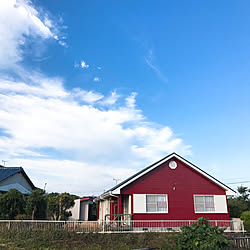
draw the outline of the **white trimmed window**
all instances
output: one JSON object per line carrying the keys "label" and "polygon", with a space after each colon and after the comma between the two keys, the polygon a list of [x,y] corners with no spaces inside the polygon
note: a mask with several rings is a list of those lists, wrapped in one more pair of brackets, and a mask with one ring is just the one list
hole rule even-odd
{"label": "white trimmed window", "polygon": [[212,195],[196,195],[194,196],[195,212],[213,212],[215,211],[215,207],[214,196]]}
{"label": "white trimmed window", "polygon": [[136,213],[168,213],[168,195],[166,194],[133,194],[133,212]]}
{"label": "white trimmed window", "polygon": [[146,195],[146,212],[150,213],[151,212],[155,213],[156,212],[168,212],[167,199],[167,195]]}

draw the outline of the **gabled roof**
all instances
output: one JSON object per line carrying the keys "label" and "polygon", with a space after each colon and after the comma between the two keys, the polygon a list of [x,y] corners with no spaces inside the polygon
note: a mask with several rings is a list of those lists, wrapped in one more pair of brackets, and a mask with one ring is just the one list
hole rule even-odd
{"label": "gabled roof", "polygon": [[232,189],[221,182],[204,171],[179,155],[175,153],[173,153],[169,155],[156,162],[149,166],[143,169],[130,177],[122,182],[118,184],[101,195],[99,198],[106,197],[111,195],[115,195],[120,194],[121,189],[137,179],[161,165],[167,161],[173,158],[175,158],[182,162],[197,172],[205,177],[225,190],[227,195],[235,195],[236,192]]}
{"label": "gabled roof", "polygon": [[0,166],[0,182],[18,173],[21,173],[24,177],[31,187],[33,189],[35,189],[36,188],[32,182],[27,175],[22,167],[6,167]]}

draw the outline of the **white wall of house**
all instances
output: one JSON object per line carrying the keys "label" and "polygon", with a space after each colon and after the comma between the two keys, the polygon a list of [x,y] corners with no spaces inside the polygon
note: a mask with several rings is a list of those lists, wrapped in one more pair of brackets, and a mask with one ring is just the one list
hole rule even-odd
{"label": "white wall of house", "polygon": [[30,194],[32,191],[32,189],[30,185],[21,173],[17,173],[12,176],[11,176],[0,182],[0,191],[6,191],[6,192],[10,190],[11,189],[16,189],[21,192],[25,194]]}
{"label": "white wall of house", "polygon": [[80,199],[76,199],[78,200],[73,200],[75,201],[75,205],[70,209],[68,210],[71,211],[72,215],[73,216],[69,217],[69,221],[70,220],[78,221],[80,218]]}
{"label": "white wall of house", "polygon": [[76,199],[78,200],[75,200],[75,205],[68,211],[71,211],[72,215],[69,219],[69,220],[76,221],[88,221],[89,209],[89,200],[83,201],[79,200],[81,199]]}
{"label": "white wall of house", "polygon": [[80,220],[83,221],[88,221],[89,207],[89,201],[87,200],[85,201],[81,201],[80,206]]}
{"label": "white wall of house", "polygon": [[110,214],[110,202],[107,198],[106,200],[102,200],[100,201],[99,210],[99,219],[101,220],[105,220],[105,216],[106,214]]}

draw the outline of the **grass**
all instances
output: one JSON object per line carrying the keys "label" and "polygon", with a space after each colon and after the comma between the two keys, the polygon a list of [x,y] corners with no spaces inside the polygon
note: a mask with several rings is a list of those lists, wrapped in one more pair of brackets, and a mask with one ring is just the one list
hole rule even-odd
{"label": "grass", "polygon": [[74,232],[56,231],[24,231],[22,232],[13,231],[9,232],[0,232],[0,249],[72,249],[100,250],[104,249],[123,250],[144,248],[148,247],[162,249],[175,249],[176,234],[172,233],[118,233],[112,234],[90,233],[85,233],[79,234]]}

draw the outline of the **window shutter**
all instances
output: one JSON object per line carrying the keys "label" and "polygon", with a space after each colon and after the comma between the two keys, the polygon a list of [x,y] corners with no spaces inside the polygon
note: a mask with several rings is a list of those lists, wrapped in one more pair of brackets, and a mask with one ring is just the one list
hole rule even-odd
{"label": "window shutter", "polygon": [[146,213],[146,195],[144,194],[133,194],[133,209],[134,213]]}
{"label": "window shutter", "polygon": [[226,196],[224,195],[214,195],[215,211],[215,213],[227,213],[228,211],[227,212],[227,207]]}

